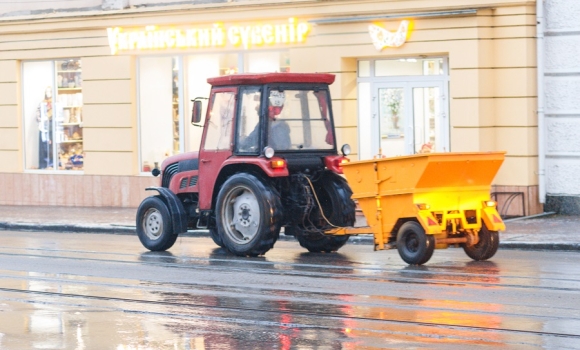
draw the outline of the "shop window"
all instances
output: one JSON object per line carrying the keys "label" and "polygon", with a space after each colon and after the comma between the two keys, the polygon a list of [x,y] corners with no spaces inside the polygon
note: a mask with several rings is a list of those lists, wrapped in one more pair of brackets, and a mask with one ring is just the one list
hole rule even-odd
{"label": "shop window", "polygon": [[244,72],[251,73],[283,72],[290,72],[290,57],[288,52],[284,51],[264,51],[260,52],[250,52],[244,54]]}
{"label": "shop window", "polygon": [[147,57],[139,59],[139,96],[140,142],[141,172],[147,172],[160,165],[163,160],[169,156],[180,153],[182,149],[181,140],[181,119],[180,103],[181,99],[180,86],[180,63],[177,57]]}
{"label": "shop window", "polygon": [[374,62],[375,66],[375,76],[403,76],[438,75],[444,75],[443,64],[443,58],[427,58],[423,59],[417,58],[404,58],[406,59],[384,60],[377,60]]}
{"label": "shop window", "polygon": [[82,170],[84,163],[82,117],[83,98],[82,91],[82,70],[80,58],[54,61],[28,62],[23,62],[23,99],[25,154],[26,169],[55,170]]}

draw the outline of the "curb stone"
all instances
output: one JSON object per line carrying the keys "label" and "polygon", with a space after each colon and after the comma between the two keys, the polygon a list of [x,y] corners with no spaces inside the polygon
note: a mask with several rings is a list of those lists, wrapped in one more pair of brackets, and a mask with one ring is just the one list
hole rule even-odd
{"label": "curb stone", "polygon": [[[108,234],[131,235],[136,235],[136,226],[114,224],[92,225],[66,224],[46,224],[19,222],[14,223],[6,222],[0,222],[0,230],[52,232],[69,233],[97,233]],[[531,242],[500,241],[500,248],[507,249],[538,250],[567,251],[575,251],[580,252],[580,243],[553,243]],[[372,235],[354,235],[349,239],[349,244],[364,244],[372,245],[374,242]],[[191,230],[181,236],[194,237],[209,237],[209,231],[205,230]],[[288,236],[281,234],[279,240],[290,241],[296,240],[293,236]]]}

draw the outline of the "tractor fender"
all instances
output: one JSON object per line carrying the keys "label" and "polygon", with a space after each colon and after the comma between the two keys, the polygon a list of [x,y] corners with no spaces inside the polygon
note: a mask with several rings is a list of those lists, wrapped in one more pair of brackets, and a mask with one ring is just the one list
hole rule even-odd
{"label": "tractor fender", "polygon": [[163,199],[167,205],[170,213],[171,218],[171,222],[174,234],[178,234],[187,232],[187,226],[188,218],[182,203],[178,197],[171,191],[167,188],[163,187],[149,187],[145,190],[152,191],[157,191]]}

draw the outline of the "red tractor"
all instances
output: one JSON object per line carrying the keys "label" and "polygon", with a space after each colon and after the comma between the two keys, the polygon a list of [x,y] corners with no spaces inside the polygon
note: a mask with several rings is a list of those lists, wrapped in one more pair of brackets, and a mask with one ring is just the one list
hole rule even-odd
{"label": "red tractor", "polygon": [[[178,235],[190,229],[208,229],[215,243],[239,256],[256,256],[264,254],[274,246],[283,226],[285,235],[293,235],[303,247],[312,252],[335,252],[347,242],[349,235],[325,235],[324,232],[334,227],[353,226],[355,219],[355,205],[351,197],[351,189],[343,178],[341,165],[346,161],[351,148],[345,144],[338,155],[329,88],[334,81],[333,74],[268,73],[231,75],[207,79],[212,88],[208,103],[199,152],[190,152],[166,158],[160,169],[153,169],[153,176],[161,175],[160,187],[146,188],[159,194],[145,199],[137,209],[137,231],[140,241],[148,250],[161,251],[171,248]],[[202,104],[199,98],[193,101],[192,122],[196,126],[201,120]]]}

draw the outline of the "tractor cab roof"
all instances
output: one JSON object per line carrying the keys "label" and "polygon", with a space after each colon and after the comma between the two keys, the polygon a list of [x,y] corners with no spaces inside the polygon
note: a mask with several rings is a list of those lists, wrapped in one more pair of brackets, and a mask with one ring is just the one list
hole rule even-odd
{"label": "tractor cab roof", "polygon": [[243,74],[238,74],[221,76],[207,79],[207,82],[213,86],[249,85],[257,85],[273,83],[308,83],[331,84],[335,81],[335,75],[324,73],[245,73]]}

